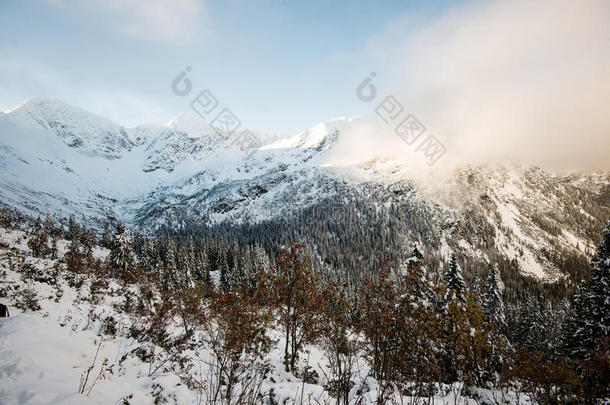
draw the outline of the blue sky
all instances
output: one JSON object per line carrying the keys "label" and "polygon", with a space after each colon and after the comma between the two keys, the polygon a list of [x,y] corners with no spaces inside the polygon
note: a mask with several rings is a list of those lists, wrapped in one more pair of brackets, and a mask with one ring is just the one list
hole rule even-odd
{"label": "blue sky", "polygon": [[246,127],[273,132],[293,133],[333,117],[370,114],[370,108],[355,97],[355,89],[364,76],[375,70],[382,79],[400,64],[401,55],[377,51],[375,43],[390,42],[388,50],[404,41],[410,30],[431,24],[451,8],[448,1],[432,0],[410,1],[363,1],[227,0],[223,1],[101,0],[53,0],[39,1],[3,0],[0,5],[0,109],[6,109],[28,98],[39,96],[53,96],[126,125],[148,122],[164,122],[176,115],[189,112],[189,101],[170,92],[170,82],[186,66],[193,67],[190,76],[195,90],[209,88],[220,101],[237,115]]}
{"label": "blue sky", "polygon": [[[414,0],[410,1],[278,0],[0,0],[0,110],[7,109],[29,98],[40,96],[55,97],[126,125],[166,122],[178,114],[189,114],[192,97],[208,88],[224,107],[229,108],[248,129],[292,134],[334,117],[359,115],[377,122],[375,106],[389,95],[395,96],[404,107],[403,115],[412,114],[449,150],[444,161],[492,162],[509,161],[564,170],[578,168],[608,168],[610,84],[610,2],[606,0]],[[346,135],[355,155],[382,147],[390,152],[403,153],[392,125],[369,127],[365,125]],[[373,71],[379,98],[369,104],[358,100],[355,88]],[[181,98],[171,92],[170,82],[189,65],[193,93]]]}

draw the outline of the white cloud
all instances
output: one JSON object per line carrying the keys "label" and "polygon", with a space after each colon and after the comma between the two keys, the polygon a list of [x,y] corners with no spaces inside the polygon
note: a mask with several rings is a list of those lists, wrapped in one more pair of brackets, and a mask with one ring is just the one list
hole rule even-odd
{"label": "white cloud", "polygon": [[386,33],[371,41],[370,48],[387,63],[389,55],[401,55],[394,62],[395,81],[391,88],[408,109],[419,117],[448,147],[446,163],[452,159],[473,162],[513,162],[540,165],[560,170],[577,169],[610,168],[610,114],[610,3],[606,0],[573,1],[569,0],[494,0],[490,1],[472,1],[454,8],[430,25],[414,31],[409,24],[413,17],[404,19],[404,30],[397,29],[401,24],[396,22]]}
{"label": "white cloud", "polygon": [[168,120],[175,114],[167,108],[167,100],[156,100],[150,97],[144,97],[139,93],[131,89],[119,88],[108,83],[102,84],[80,84],[75,86],[70,77],[59,71],[44,66],[34,60],[28,58],[8,60],[0,66],[0,85],[5,91],[0,94],[0,111],[11,108],[29,99],[39,97],[55,97],[67,103],[107,118],[120,125],[131,126],[147,123],[160,123]]}
{"label": "white cloud", "polygon": [[189,41],[205,33],[208,28],[207,11],[204,0],[99,0],[95,1],[85,0],[47,0],[48,4],[68,10],[79,12],[100,20],[104,24],[122,34],[133,38],[160,41]]}

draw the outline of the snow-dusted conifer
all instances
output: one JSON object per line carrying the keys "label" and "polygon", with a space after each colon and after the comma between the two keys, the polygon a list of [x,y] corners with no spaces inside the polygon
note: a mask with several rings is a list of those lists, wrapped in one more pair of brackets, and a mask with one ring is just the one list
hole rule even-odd
{"label": "snow-dusted conifer", "polygon": [[110,265],[115,268],[119,268],[123,270],[128,270],[132,268],[134,264],[134,251],[133,253],[131,238],[125,224],[119,223],[117,227],[109,257]]}
{"label": "snow-dusted conifer", "polygon": [[112,246],[112,236],[109,227],[108,223],[107,222],[104,226],[103,234],[102,235],[101,246],[110,249]]}
{"label": "snow-dusted conifer", "polygon": [[78,239],[80,235],[80,227],[78,223],[76,221],[73,215],[70,215],[69,219],[67,239],[72,240]]}
{"label": "snow-dusted conifer", "polygon": [[55,225],[53,220],[50,214],[47,212],[44,224],[45,231],[46,231],[48,235],[55,235],[56,233]]}
{"label": "snow-dusted conifer", "polygon": [[504,301],[502,297],[502,293],[504,289],[504,284],[500,275],[500,270],[495,266],[489,270],[489,276],[487,279],[487,288],[483,297],[483,308],[488,321],[498,326],[504,325],[505,318],[504,311]]}
{"label": "snow-dusted conifer", "polygon": [[228,253],[225,244],[221,243],[218,247],[217,265],[217,269],[219,272],[219,276],[220,286],[223,292],[229,291],[231,287],[228,260]]}
{"label": "snow-dusted conifer", "polygon": [[167,289],[169,289],[177,286],[178,282],[177,271],[178,271],[177,256],[177,249],[175,241],[171,237],[167,241],[165,256],[165,264],[163,268],[161,277],[163,286]]}
{"label": "snow-dusted conifer", "polygon": [[414,244],[413,249],[411,256],[407,258],[404,262],[403,266],[408,270],[410,270],[414,268],[421,268],[423,264],[422,259],[423,259],[423,255],[420,251],[417,245],[418,244]]}
{"label": "snow-dusted conifer", "polygon": [[604,232],[604,239],[598,250],[597,254],[593,259],[592,263],[594,267],[590,284],[590,289],[591,299],[589,315],[592,326],[594,330],[592,334],[598,339],[610,336],[610,220]]}
{"label": "snow-dusted conifer", "polygon": [[253,272],[257,277],[262,274],[270,268],[270,262],[268,257],[263,247],[257,244],[254,249],[254,257]]}
{"label": "snow-dusted conifer", "polygon": [[498,268],[494,266],[490,270],[489,276],[487,282],[487,287],[483,299],[483,308],[488,321],[500,327],[504,325],[505,321],[504,305],[502,296],[503,292],[503,283]]}
{"label": "snow-dusted conifer", "polygon": [[205,246],[199,246],[198,249],[194,251],[195,259],[195,267],[193,276],[196,281],[201,282],[208,283],[208,281],[211,281],[210,276],[209,260],[207,250]]}
{"label": "snow-dusted conifer", "polygon": [[92,254],[93,248],[96,244],[96,240],[95,235],[92,231],[83,227],[81,232],[80,239],[83,249],[85,254],[90,255]]}
{"label": "snow-dusted conifer", "polygon": [[46,230],[40,218],[37,218],[32,233],[32,235],[28,242],[28,246],[31,250],[33,255],[37,257],[46,257],[49,249],[48,246],[48,235]]}
{"label": "snow-dusted conifer", "polygon": [[445,274],[445,281],[449,294],[453,294],[456,298],[463,301],[464,299],[465,283],[462,274],[461,268],[457,262],[456,255],[452,253],[449,266]]}
{"label": "snow-dusted conifer", "polygon": [[53,235],[52,239],[50,251],[51,259],[56,259],[58,258],[58,254],[57,237]]}
{"label": "snow-dusted conifer", "polygon": [[601,341],[610,336],[610,221],[604,232],[604,239],[592,261],[593,269],[590,281],[586,284],[581,286],[575,295],[573,301],[573,311],[569,318],[566,340],[568,352],[573,356],[581,358],[586,356],[588,350],[593,349]]}

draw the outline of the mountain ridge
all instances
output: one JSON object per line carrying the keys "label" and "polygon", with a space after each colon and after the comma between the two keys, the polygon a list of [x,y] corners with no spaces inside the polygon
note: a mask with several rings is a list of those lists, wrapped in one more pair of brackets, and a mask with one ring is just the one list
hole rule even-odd
{"label": "mountain ridge", "polygon": [[[433,255],[444,259],[459,249],[474,262],[491,263],[497,255],[517,262],[522,273],[546,280],[557,280],[566,274],[548,252],[561,249],[583,256],[596,245],[596,237],[610,215],[610,175],[605,171],[587,174],[553,174],[537,167],[460,165],[447,178],[414,181],[411,169],[400,162],[387,159],[374,159],[343,168],[327,164],[335,146],[357,118],[339,118],[322,123],[293,136],[276,137],[271,135],[257,148],[244,149],[234,143],[236,135],[222,133],[199,121],[178,117],[164,124],[148,124],[126,129],[101,117],[53,99],[37,99],[0,114],[0,155],[2,203],[34,215],[50,212],[64,217],[75,213],[103,224],[109,217],[151,230],[163,226],[176,226],[187,221],[238,226],[286,221],[285,226],[294,230],[289,234],[316,243],[327,237],[297,229],[304,224],[313,228],[324,222],[323,217],[317,222],[311,219],[328,208],[341,219],[336,225],[369,228],[386,235],[374,243],[379,248],[408,249],[408,244],[425,241]],[[340,247],[345,237],[337,227],[333,241]],[[355,230],[362,238],[367,239],[365,230]],[[377,226],[387,224],[389,230]],[[350,249],[356,251],[358,241]]]}

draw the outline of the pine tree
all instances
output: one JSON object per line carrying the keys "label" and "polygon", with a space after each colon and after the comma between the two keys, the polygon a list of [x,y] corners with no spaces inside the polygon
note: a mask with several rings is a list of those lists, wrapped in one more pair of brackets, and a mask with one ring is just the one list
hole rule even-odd
{"label": "pine tree", "polygon": [[572,306],[573,310],[568,320],[566,343],[568,353],[577,358],[585,358],[588,351],[595,348],[597,344],[610,336],[610,221],[604,232],[604,239],[592,261],[593,269],[590,281],[580,287],[574,297]]}
{"label": "pine tree", "polygon": [[186,248],[185,257],[185,268],[184,270],[185,274],[186,286],[191,288],[194,284],[195,274],[197,266],[197,262],[196,258],[195,247],[192,239],[190,237],[188,245]]}
{"label": "pine tree", "polygon": [[473,280],[469,288],[469,292],[475,296],[475,299],[479,305],[483,306],[482,305],[481,303],[484,298],[483,287],[481,282],[481,278],[477,272],[474,276]]}
{"label": "pine tree", "polygon": [[176,260],[177,264],[177,268],[175,274],[175,279],[176,279],[178,288],[183,289],[187,288],[192,286],[192,270],[194,266],[194,261],[192,260],[191,253],[189,246],[182,244],[177,248]]}
{"label": "pine tree", "polygon": [[70,215],[69,219],[67,239],[72,240],[78,239],[80,235],[80,228],[73,215]]}
{"label": "pine tree", "polygon": [[37,218],[32,234],[32,236],[28,242],[28,246],[32,251],[33,255],[37,257],[46,257],[49,250],[48,245],[48,236],[46,230],[41,221],[40,218]]}
{"label": "pine tree", "polygon": [[416,268],[418,269],[422,267],[423,263],[422,261],[423,257],[423,255],[418,248],[417,244],[413,244],[413,250],[411,256],[406,259],[403,264],[404,267],[408,270],[410,270]]}
{"label": "pine tree", "polygon": [[47,212],[44,225],[45,231],[46,231],[48,235],[56,235],[56,231],[54,223],[52,218],[50,214],[48,213]]}
{"label": "pine tree", "polygon": [[53,236],[50,250],[51,259],[56,259],[58,258],[58,254],[57,237],[55,236]]}
{"label": "pine tree", "polygon": [[563,341],[563,330],[566,319],[566,311],[569,306],[568,300],[565,300],[553,306],[550,300],[545,300],[542,309],[542,313],[544,325],[544,335],[541,339],[542,349],[551,359],[557,359],[561,357],[561,353]]}
{"label": "pine tree", "polygon": [[149,256],[150,261],[151,271],[159,275],[162,275],[164,267],[162,251],[163,249],[163,240],[158,235],[154,242],[151,244],[150,257]]}
{"label": "pine tree", "polygon": [[253,274],[257,278],[271,267],[269,258],[266,253],[263,247],[257,244],[254,249],[254,253]]}
{"label": "pine tree", "polygon": [[153,267],[151,263],[152,256],[150,243],[147,241],[145,241],[140,253],[137,257],[138,263],[140,268],[145,272],[150,273],[153,271]]}
{"label": "pine tree", "polygon": [[163,286],[167,289],[176,288],[178,285],[178,279],[177,275],[178,267],[176,255],[177,249],[175,241],[171,237],[167,241],[165,257],[165,265],[163,269],[162,276],[162,282]]}
{"label": "pine tree", "polygon": [[461,268],[457,262],[455,255],[452,253],[449,266],[445,274],[445,281],[447,288],[449,294],[453,294],[455,298],[464,301],[465,282],[462,276]]}
{"label": "pine tree", "polygon": [[551,325],[550,319],[552,312],[552,308],[549,301],[544,298],[529,295],[520,303],[514,343],[516,343],[531,353],[538,352],[547,352],[549,348],[549,337],[550,333],[549,329]]}
{"label": "pine tree", "polygon": [[230,290],[231,286],[230,281],[231,283],[229,271],[228,258],[227,259],[228,254],[227,250],[224,248],[224,244],[221,244],[218,254],[217,270],[218,270],[220,274],[219,278],[220,284],[222,291],[226,292]]}
{"label": "pine tree", "polygon": [[204,281],[207,285],[213,289],[214,285],[211,275],[209,263],[208,263],[207,259],[207,255],[203,257],[207,260],[201,263],[205,263],[204,272]]}
{"label": "pine tree", "polygon": [[245,246],[243,257],[242,255],[243,263],[243,272],[245,276],[245,281],[251,288],[255,288],[258,282],[258,276],[256,272],[255,263],[256,257],[254,249],[251,245]]}
{"label": "pine tree", "polygon": [[86,255],[91,255],[93,251],[93,247],[95,246],[96,242],[95,234],[90,230],[83,227],[80,234],[80,240],[83,250]]}
{"label": "pine tree", "polygon": [[211,286],[211,281],[209,261],[207,250],[205,246],[201,246],[195,254],[197,258],[195,270],[194,275],[196,281],[203,282],[210,286]]}
{"label": "pine tree", "polygon": [[604,338],[610,336],[610,220],[604,232],[604,239],[598,250],[597,255],[593,258],[592,263],[594,267],[589,289],[591,295],[590,312],[589,317],[594,330],[592,334],[597,339]]}
{"label": "pine tree", "polygon": [[126,270],[132,269],[134,265],[134,253],[132,247],[131,238],[125,224],[119,223],[117,227],[109,257],[109,262],[111,267]]}
{"label": "pine tree", "polygon": [[106,248],[109,249],[112,247],[112,236],[109,227],[108,223],[104,224],[104,229],[101,242],[101,246]]}
{"label": "pine tree", "polygon": [[572,299],[571,310],[566,321],[564,341],[564,352],[571,357],[580,358],[584,357],[586,349],[581,340],[586,331],[591,329],[587,328],[588,321],[584,316],[587,312],[589,293],[587,285],[581,284],[577,289]]}
{"label": "pine tree", "polygon": [[68,249],[64,256],[66,263],[68,271],[76,273],[80,273],[85,270],[83,264],[82,256],[78,240],[72,240],[68,246]]}
{"label": "pine tree", "polygon": [[133,250],[137,257],[141,256],[144,250],[146,242],[146,240],[142,234],[141,232],[134,232],[132,239],[132,246]]}
{"label": "pine tree", "polygon": [[494,266],[490,271],[487,283],[487,289],[483,298],[483,308],[488,321],[499,327],[503,327],[505,322],[504,305],[502,295],[503,285],[498,268]]}
{"label": "pine tree", "polygon": [[541,351],[542,345],[542,339],[545,333],[545,325],[543,321],[543,315],[541,309],[542,305],[539,299],[534,298],[531,294],[526,298],[525,305],[522,305],[522,320],[524,329],[523,338],[523,345],[531,352]]}

